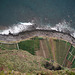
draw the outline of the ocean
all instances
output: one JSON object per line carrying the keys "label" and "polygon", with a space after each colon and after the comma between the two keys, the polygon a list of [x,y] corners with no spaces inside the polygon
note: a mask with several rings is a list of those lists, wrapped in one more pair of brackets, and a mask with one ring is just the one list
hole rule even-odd
{"label": "ocean", "polygon": [[31,23],[35,23],[40,26],[44,26],[48,28],[48,27],[52,29],[57,30],[61,32],[61,31],[65,32],[67,31],[68,33],[68,30],[71,34],[71,35],[75,37],[75,0],[0,0],[0,34],[9,34],[9,32],[14,33],[19,33],[21,30],[21,32],[26,29],[27,23],[31,25]]}

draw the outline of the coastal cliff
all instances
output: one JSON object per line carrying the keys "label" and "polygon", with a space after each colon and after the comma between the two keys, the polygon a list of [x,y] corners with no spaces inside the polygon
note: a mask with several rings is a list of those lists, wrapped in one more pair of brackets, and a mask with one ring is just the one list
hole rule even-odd
{"label": "coastal cliff", "polygon": [[18,34],[14,35],[10,33],[9,35],[0,35],[0,40],[3,41],[9,42],[14,41],[18,41],[27,39],[31,37],[38,36],[49,37],[58,38],[56,39],[61,39],[65,40],[69,42],[74,46],[75,46],[75,38],[69,34],[67,33],[57,31],[53,30],[46,30],[40,29],[42,30],[36,29],[38,30],[33,30],[29,31],[21,32]]}

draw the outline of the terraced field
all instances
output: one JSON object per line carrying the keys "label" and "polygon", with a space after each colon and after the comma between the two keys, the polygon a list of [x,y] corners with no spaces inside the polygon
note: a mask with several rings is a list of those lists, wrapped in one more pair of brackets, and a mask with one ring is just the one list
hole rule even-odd
{"label": "terraced field", "polygon": [[58,63],[61,65],[66,66],[64,67],[68,67],[75,68],[75,48],[68,42],[63,40],[53,39],[51,37],[50,41],[51,43],[50,44],[54,46],[50,46],[53,48],[51,48],[53,56],[53,59]]}
{"label": "terraced field", "polygon": [[45,58],[52,59],[50,60],[55,61],[61,65],[66,67],[75,68],[75,47],[72,46],[71,43],[68,42],[63,40],[53,38],[45,37],[44,38],[40,37],[33,37],[35,38],[31,38],[30,40],[21,41],[15,44],[10,44],[0,43],[0,48],[1,50],[10,49],[8,50],[17,49],[17,50],[20,49],[25,50],[34,55],[41,56]]}
{"label": "terraced field", "polygon": [[56,49],[55,47],[55,53],[56,61],[60,64],[62,65],[67,52],[69,47],[71,46],[67,44],[68,43],[62,40],[57,40],[55,39],[53,40],[55,44]]}
{"label": "terraced field", "polygon": [[68,67],[75,68],[75,49],[72,45],[68,53],[66,60],[66,64]]}
{"label": "terraced field", "polygon": [[35,50],[36,52],[39,48],[39,38],[35,37],[36,38],[31,38],[30,40],[22,41],[18,43],[19,49],[25,50],[34,55],[35,55]]}
{"label": "terraced field", "polygon": [[8,49],[9,50],[18,49],[18,47],[17,43],[12,44],[14,43],[10,44],[4,43],[0,43],[0,49],[4,50]]}
{"label": "terraced field", "polygon": [[35,55],[42,56],[45,58],[49,58],[49,54],[50,56],[49,51],[47,44],[46,45],[46,40],[42,39],[44,40],[40,40],[40,49],[35,53],[37,54]]}

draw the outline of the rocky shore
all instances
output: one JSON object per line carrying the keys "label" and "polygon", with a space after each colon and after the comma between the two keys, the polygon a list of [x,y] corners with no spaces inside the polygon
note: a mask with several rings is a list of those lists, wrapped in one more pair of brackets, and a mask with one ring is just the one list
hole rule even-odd
{"label": "rocky shore", "polygon": [[0,35],[0,41],[10,42],[13,41],[17,41],[26,39],[31,37],[36,36],[49,37],[60,39],[61,39],[65,40],[69,42],[74,46],[75,46],[75,38],[70,35],[70,34],[56,31],[54,30],[46,30],[40,29],[42,30],[36,29],[38,30],[34,30],[22,32],[16,35],[11,34],[7,35]]}

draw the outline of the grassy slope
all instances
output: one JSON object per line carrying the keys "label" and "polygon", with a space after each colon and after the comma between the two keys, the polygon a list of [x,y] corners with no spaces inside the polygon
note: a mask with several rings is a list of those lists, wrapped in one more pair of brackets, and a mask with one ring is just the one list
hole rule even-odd
{"label": "grassy slope", "polygon": [[8,44],[0,43],[0,48],[3,50],[8,49],[9,50],[18,49],[17,46],[17,44]]}
{"label": "grassy slope", "polygon": [[[65,75],[66,74],[66,75],[75,75],[75,73],[74,72],[75,70],[74,71],[71,71],[72,70],[50,71],[45,69],[43,65],[47,60],[44,58],[36,56],[30,55],[34,53],[35,54],[35,51],[34,51],[35,49],[38,50],[39,47],[39,40],[38,39],[35,39],[35,40],[25,41],[23,42],[24,43],[24,46],[22,48],[25,47],[27,45],[27,48],[25,50],[27,49],[27,51],[28,51],[28,49],[31,50],[32,49],[33,51],[31,51],[32,53],[31,54],[25,51],[22,50],[10,50],[10,48],[12,49],[13,48],[13,45],[12,48],[11,47],[8,47],[9,48],[9,50],[4,50],[3,51],[2,50],[0,51],[0,70],[3,69],[4,71],[2,71],[0,72],[0,75],[4,75],[7,74],[7,75],[39,75],[40,74],[40,75],[50,75],[51,74],[51,75],[58,75],[59,74],[59,75]],[[65,57],[66,53],[70,45],[68,42],[65,43],[65,41],[62,41],[63,40],[59,41],[57,40],[58,42],[56,42],[57,43],[56,46],[55,46],[57,49],[56,51],[57,53],[56,53],[57,55],[56,55],[57,56],[56,58],[57,58],[58,61],[58,63],[62,63],[63,60],[65,60],[63,59]],[[46,40],[47,43],[46,43],[50,50],[51,49],[51,46],[49,47],[50,43],[48,42],[48,40]],[[2,49],[6,49],[7,46],[6,46],[4,44],[5,48],[3,47],[3,45],[1,46]],[[74,67],[75,66],[75,60],[73,61],[73,64],[72,67]],[[34,47],[31,46],[34,44]],[[59,50],[61,49],[62,51]],[[16,47],[15,45],[14,47]],[[29,49],[28,47],[30,47]],[[60,62],[60,60],[62,61]],[[23,73],[24,71],[25,73]],[[74,53],[74,52],[71,52]],[[14,71],[11,71],[14,70]],[[31,72],[31,73],[28,73]],[[25,45],[25,44],[27,44]],[[64,46],[64,45],[66,45]],[[72,51],[72,49],[71,50]],[[34,43],[35,43],[35,44]],[[64,43],[65,43],[65,44]],[[63,49],[64,48],[64,49]],[[75,50],[74,50],[75,51]],[[34,52],[33,51],[34,51]],[[74,55],[74,54],[73,54]],[[52,55],[51,55],[52,56]],[[61,57],[61,58],[60,57]],[[71,58],[70,58],[71,59]]]}
{"label": "grassy slope", "polygon": [[7,50],[3,50],[5,51],[0,51],[0,70],[2,68],[12,70],[23,72],[28,72],[35,71],[39,70],[38,71],[42,70],[43,67],[44,69],[43,64],[46,60],[44,58],[31,55],[31,54],[25,51],[19,50],[9,50],[11,51]]}
{"label": "grassy slope", "polygon": [[[66,54],[71,44],[70,43],[63,40],[53,39],[52,37],[51,39],[53,39],[53,46],[55,50],[54,51],[56,52],[54,53],[55,55],[56,60],[60,64],[62,65],[62,64],[65,64],[65,63],[63,63],[64,60],[65,59]],[[32,54],[35,55],[35,52],[36,50],[39,50],[40,47],[40,45],[39,45],[39,39],[43,39],[43,38],[34,37],[34,38],[32,38],[31,40],[25,40],[25,41],[22,41],[18,43],[20,49],[28,51],[30,53]],[[0,49],[5,50],[6,49],[12,50],[12,49],[17,49],[17,44],[11,44],[11,45],[10,44],[0,44]],[[52,45],[51,45],[52,43],[50,42],[50,40],[47,38],[47,39],[45,39],[45,44],[47,45],[50,54],[50,59],[53,59],[53,57],[54,55],[52,54],[51,49],[52,49]],[[68,54],[67,59],[69,58],[69,61],[72,61],[73,60],[73,56],[75,55],[75,48],[72,46],[72,49],[70,49],[70,52],[73,54],[73,56],[70,53]],[[75,67],[75,60],[72,62],[73,63],[72,68],[74,68]],[[69,57],[70,57],[70,58]]]}
{"label": "grassy slope", "polygon": [[[4,51],[0,51],[0,70],[3,69],[3,71],[0,71],[0,75],[59,75],[57,74],[61,75],[65,75],[63,74],[70,75],[74,75],[75,73],[74,72],[75,70],[73,71],[67,69],[58,71],[55,71],[51,70],[53,71],[45,69],[43,65],[47,60],[41,57],[39,57],[32,55],[29,53],[25,51],[19,50],[2,50]],[[56,65],[55,63],[54,65]]]}
{"label": "grassy slope", "polygon": [[31,72],[29,73],[30,72],[22,73],[18,71],[13,71],[7,70],[9,71],[2,71],[1,70],[0,75],[75,75],[75,72],[71,70],[66,70],[54,71],[50,71],[52,70],[48,71],[50,70],[40,71]]}

